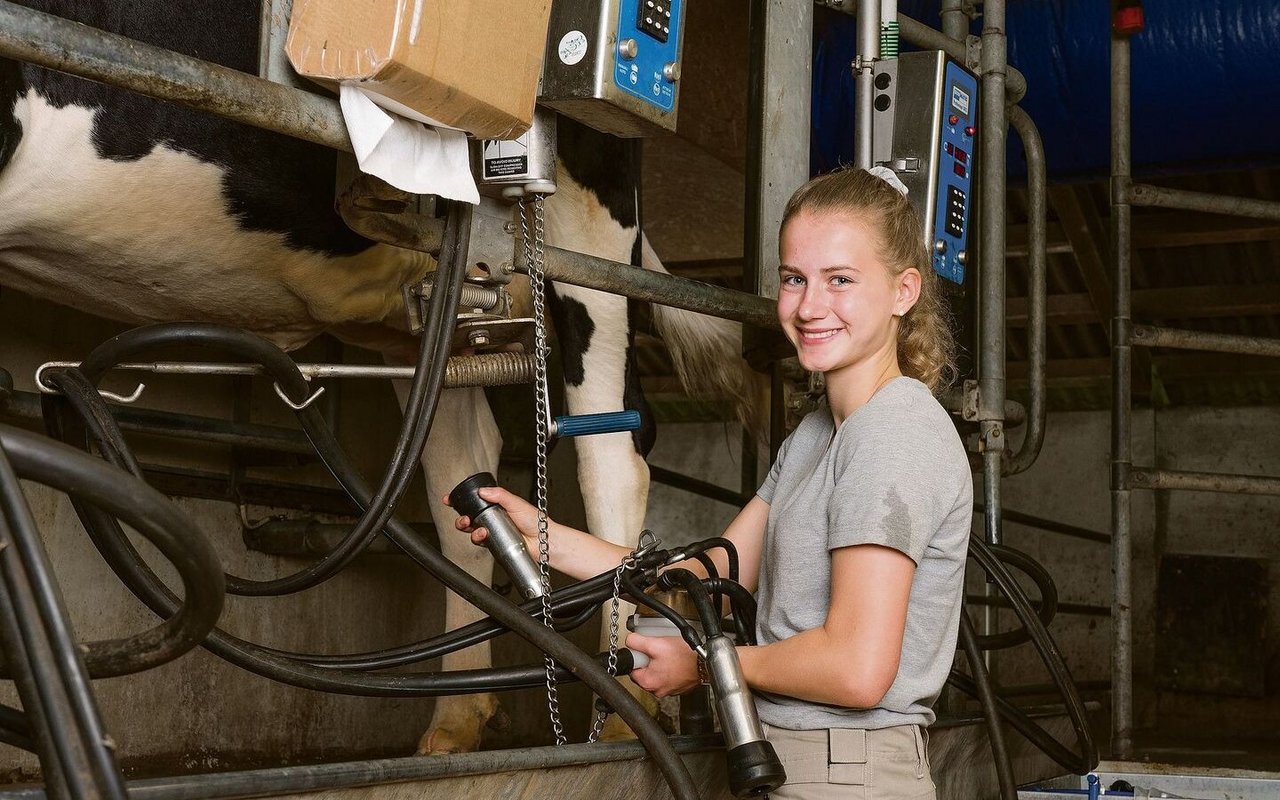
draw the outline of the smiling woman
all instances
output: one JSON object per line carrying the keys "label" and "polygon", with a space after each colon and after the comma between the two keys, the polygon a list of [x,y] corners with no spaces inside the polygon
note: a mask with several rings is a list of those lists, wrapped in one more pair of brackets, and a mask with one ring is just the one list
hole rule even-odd
{"label": "smiling woman", "polygon": [[[766,481],[723,534],[737,548],[740,583],[758,596],[757,646],[736,648],[743,676],[755,695],[759,717],[789,779],[772,797],[782,800],[837,798],[868,800],[922,800],[935,797],[924,730],[934,719],[933,707],[953,660],[961,610],[963,572],[972,513],[972,482],[966,454],[949,416],[932,395],[950,372],[951,339],[922,240],[921,224],[899,190],[870,173],[848,171],[820,177],[800,188],[787,206],[781,233],[779,319],[805,367],[825,374],[828,402],[805,418],[783,445]],[[630,634],[625,646],[649,656],[649,664],[630,673],[638,685],[660,696],[687,692],[701,682],[695,654],[681,639]],[[549,526],[553,568],[582,579],[617,566],[628,550],[553,522]],[[528,503],[497,487],[480,491],[484,499],[502,505],[523,532],[530,550],[537,548],[536,514]],[[720,575],[729,573],[724,551],[707,552]],[[706,566],[690,560],[676,565],[705,578]],[[472,520],[460,516],[455,527],[469,531]],[[487,532],[477,528],[472,541],[482,542]]]}

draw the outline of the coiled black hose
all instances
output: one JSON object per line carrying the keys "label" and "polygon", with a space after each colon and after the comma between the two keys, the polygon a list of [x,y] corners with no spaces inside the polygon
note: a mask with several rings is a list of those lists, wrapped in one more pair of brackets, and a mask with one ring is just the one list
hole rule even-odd
{"label": "coiled black hose", "polygon": [[[649,750],[678,798],[697,797],[691,777],[662,732],[642,708],[587,655],[467,574],[392,516],[383,528],[392,541],[454,592],[553,657],[615,708]],[[381,696],[420,696],[470,692],[470,686],[441,673],[370,675],[343,670],[320,669],[264,649],[215,628],[204,644],[210,651],[240,667],[295,686],[339,693]],[[187,324],[150,326],[121,334],[93,352],[81,367],[91,380],[140,351],[177,344],[210,346],[261,365],[289,397],[305,397],[306,382],[291,359],[269,343],[247,333],[212,325]],[[128,587],[159,614],[170,615],[177,600],[139,558],[115,520],[91,507],[77,508],[100,549]],[[362,509],[368,506],[371,494],[312,405],[297,412],[304,429],[326,466]]]}
{"label": "coiled black hose", "polygon": [[[985,638],[974,635],[966,613],[962,623],[960,645],[968,651],[971,644],[974,652],[968,657],[977,679],[952,669],[948,682],[961,691],[980,700],[990,728],[996,732],[991,739],[1003,795],[1010,797],[1006,784],[1012,786],[1012,771],[998,720],[1003,719],[1027,738],[1030,742],[1065,769],[1076,774],[1086,774],[1098,765],[1099,756],[1089,726],[1084,706],[1060,651],[1044,623],[1045,609],[1051,602],[1056,608],[1056,588],[1047,572],[1029,556],[1006,546],[991,545],[976,536],[970,538],[969,553],[1009,601],[1022,628],[1011,632],[1030,640],[1040,656],[1061,696],[1074,730],[1079,752],[1070,751],[1024,712],[982,685],[987,680],[981,656],[983,640],[1000,646],[1009,639],[1005,633]],[[1039,613],[1006,565],[1011,564],[1026,571],[1042,592],[1042,604]],[[966,643],[966,624],[972,641]]]}

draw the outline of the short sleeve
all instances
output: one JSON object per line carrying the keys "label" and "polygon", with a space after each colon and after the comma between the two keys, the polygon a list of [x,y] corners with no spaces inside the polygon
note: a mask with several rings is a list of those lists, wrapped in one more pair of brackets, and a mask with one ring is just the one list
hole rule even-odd
{"label": "short sleeve", "polygon": [[782,471],[782,466],[790,445],[795,435],[794,431],[783,442],[768,474],[756,493],[762,500],[772,505],[779,478]]}
{"label": "short sleeve", "polygon": [[901,551],[919,565],[932,538],[950,512],[959,489],[959,481],[969,477],[955,474],[955,461],[949,457],[939,436],[928,425],[919,425],[917,420],[899,418],[895,424],[862,431],[856,440],[840,442],[833,490],[828,509],[828,549],[864,544],[875,544]]}

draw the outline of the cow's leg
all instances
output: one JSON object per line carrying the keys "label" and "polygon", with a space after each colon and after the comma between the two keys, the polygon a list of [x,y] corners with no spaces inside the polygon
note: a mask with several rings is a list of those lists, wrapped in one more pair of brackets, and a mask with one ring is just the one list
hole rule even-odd
{"label": "cow's leg", "polygon": [[[496,474],[501,447],[501,437],[482,389],[445,389],[441,394],[432,429],[422,458],[434,521],[444,555],[486,585],[491,581],[492,562],[486,550],[472,545],[467,536],[455,530],[453,523],[456,515],[439,500],[462,480],[476,472],[487,471]],[[490,693],[438,698],[430,726],[420,740],[418,752],[424,754],[474,751],[478,748],[483,727],[498,711],[498,700]],[[491,666],[490,646],[487,642],[444,656],[444,670],[482,669]],[[485,616],[476,608],[451,592],[446,592],[445,628],[452,631]],[[407,398],[408,386],[398,382],[396,389],[402,408]]]}

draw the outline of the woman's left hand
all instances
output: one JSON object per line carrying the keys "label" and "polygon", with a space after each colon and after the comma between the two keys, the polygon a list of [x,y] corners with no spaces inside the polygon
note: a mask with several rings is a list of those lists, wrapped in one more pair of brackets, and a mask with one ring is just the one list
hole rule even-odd
{"label": "woman's left hand", "polygon": [[625,640],[625,647],[646,654],[650,660],[647,666],[633,670],[630,674],[631,679],[640,687],[660,698],[685,693],[700,685],[696,654],[681,637],[651,637],[631,632]]}

